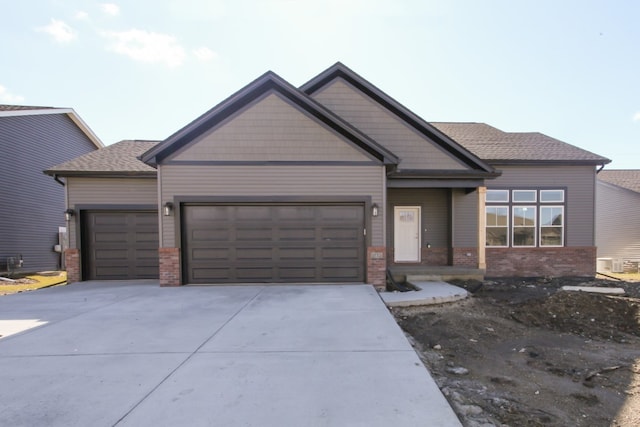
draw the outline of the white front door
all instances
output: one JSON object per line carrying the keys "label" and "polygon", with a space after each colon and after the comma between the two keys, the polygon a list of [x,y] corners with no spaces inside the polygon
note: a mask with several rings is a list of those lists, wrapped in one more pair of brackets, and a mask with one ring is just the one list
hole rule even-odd
{"label": "white front door", "polygon": [[420,231],[421,227],[421,208],[413,206],[396,206],[394,209],[394,262],[420,262],[420,257],[421,235]]}

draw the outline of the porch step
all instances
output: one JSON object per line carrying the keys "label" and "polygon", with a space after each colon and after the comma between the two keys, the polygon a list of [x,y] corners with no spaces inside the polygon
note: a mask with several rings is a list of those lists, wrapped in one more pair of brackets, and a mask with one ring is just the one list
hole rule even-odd
{"label": "porch step", "polygon": [[466,268],[462,267],[442,266],[394,266],[390,268],[391,273],[396,280],[405,281],[412,283],[419,282],[424,282],[458,280],[475,280],[484,281],[485,270],[481,269]]}

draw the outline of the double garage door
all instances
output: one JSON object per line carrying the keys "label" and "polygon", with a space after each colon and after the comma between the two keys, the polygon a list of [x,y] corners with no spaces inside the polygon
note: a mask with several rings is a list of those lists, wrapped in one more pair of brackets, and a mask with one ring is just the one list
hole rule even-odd
{"label": "double garage door", "polygon": [[88,280],[113,280],[159,278],[158,253],[159,242],[158,237],[158,216],[157,211],[83,211],[81,215],[82,232],[83,264],[83,279]]}
{"label": "double garage door", "polygon": [[188,203],[181,206],[183,271],[186,283],[312,282],[364,282],[365,247],[364,224],[364,204],[208,204]]}

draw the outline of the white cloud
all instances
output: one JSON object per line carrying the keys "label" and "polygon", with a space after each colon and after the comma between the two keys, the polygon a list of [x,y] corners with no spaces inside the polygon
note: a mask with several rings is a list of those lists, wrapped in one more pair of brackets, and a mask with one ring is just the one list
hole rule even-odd
{"label": "white cloud", "polygon": [[108,50],[127,56],[137,61],[149,63],[163,63],[170,67],[176,67],[181,65],[185,59],[186,55],[184,48],[178,42],[174,36],[135,29],[131,29],[123,32],[104,32],[102,35],[110,41],[107,47]]}
{"label": "white cloud", "polygon": [[89,15],[87,12],[83,11],[77,11],[74,15],[74,17],[75,19],[85,21],[89,19]]}
{"label": "white cloud", "polygon": [[120,10],[119,6],[113,3],[104,3],[100,5],[102,11],[106,14],[113,16],[115,16],[119,14]]}
{"label": "white cloud", "polygon": [[24,101],[24,97],[19,95],[15,95],[9,92],[4,86],[0,85],[0,102],[9,104],[20,103]]}
{"label": "white cloud", "polygon": [[216,58],[218,54],[207,47],[200,47],[193,50],[193,53],[198,60],[205,62],[210,61]]}
{"label": "white cloud", "polygon": [[57,42],[67,43],[78,37],[76,33],[69,25],[62,21],[58,20],[52,18],[50,24],[46,26],[38,28],[39,31],[44,32],[52,36]]}
{"label": "white cloud", "polygon": [[640,111],[638,112],[636,112],[633,117],[633,121],[640,121]]}

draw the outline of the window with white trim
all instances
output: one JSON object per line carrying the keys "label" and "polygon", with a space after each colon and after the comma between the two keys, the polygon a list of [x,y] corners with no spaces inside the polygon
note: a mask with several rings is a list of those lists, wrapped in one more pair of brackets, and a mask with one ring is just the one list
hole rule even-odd
{"label": "window with white trim", "polygon": [[536,206],[513,206],[512,210],[513,214],[512,241],[512,247],[536,247]]}
{"label": "window with white trim", "polygon": [[485,203],[485,218],[486,222],[485,233],[487,247],[561,247],[565,245],[565,189],[520,189],[487,189]]}
{"label": "window with white trim", "polygon": [[564,246],[564,206],[540,206],[540,246]]}
{"label": "window with white trim", "polygon": [[486,206],[486,246],[491,247],[508,247],[509,223],[508,218],[509,206]]}

